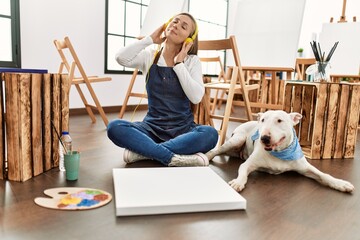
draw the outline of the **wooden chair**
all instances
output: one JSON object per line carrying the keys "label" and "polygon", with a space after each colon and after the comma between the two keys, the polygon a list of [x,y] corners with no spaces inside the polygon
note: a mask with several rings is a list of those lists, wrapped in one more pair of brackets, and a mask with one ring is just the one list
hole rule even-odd
{"label": "wooden chair", "polygon": [[219,115],[211,114],[210,105],[210,98],[209,93],[204,94],[203,103],[205,107],[206,114],[208,117],[210,126],[214,126],[213,119],[221,119],[222,121],[219,129],[218,130],[219,136],[219,140],[218,144],[222,145],[225,142],[228,125],[230,119],[233,120],[230,116],[231,115],[232,101],[234,95],[235,89],[238,89],[239,85],[236,83],[240,72],[238,66],[233,66],[232,76],[229,83],[218,83],[214,84],[210,83],[210,85],[206,84],[205,86],[207,90],[212,89],[226,91],[228,96],[223,115]]}
{"label": "wooden chair", "polygon": [[306,73],[305,73],[307,68],[311,65],[316,63],[316,62],[315,58],[298,58],[297,57],[295,66],[296,72],[296,79],[299,80],[306,80]]}
{"label": "wooden chair", "polygon": [[132,75],[128,89],[123,103],[121,109],[120,108],[119,118],[123,118],[125,112],[127,107],[128,102],[131,96],[132,97],[143,98],[147,98],[147,96],[146,92],[142,93],[140,93],[132,92],[134,84],[138,74],[138,69],[135,69]]}
{"label": "wooden chair", "polygon": [[[205,84],[206,89],[210,89],[221,90],[227,92],[227,98],[226,103],[225,110],[223,114],[211,114],[210,107],[206,107],[207,114],[210,116],[210,119],[221,119],[221,125],[219,130],[218,130],[220,137],[219,145],[224,143],[226,136],[227,129],[229,120],[230,121],[244,122],[253,120],[248,95],[249,90],[255,90],[259,88],[259,84],[247,85],[245,82],[244,74],[241,66],[240,59],[236,42],[235,36],[231,36],[227,39],[213,40],[207,40],[199,41],[199,51],[219,51],[230,50],[234,58],[235,66],[233,67],[230,82],[220,83],[209,83]],[[241,93],[243,98],[246,114],[246,118],[238,118],[230,116],[231,112],[231,108],[233,105],[234,92]],[[209,102],[209,97],[207,93],[204,100]]]}
{"label": "wooden chair", "polygon": [[[54,43],[57,50],[58,51],[62,61],[59,68],[59,73],[63,73],[65,67],[69,75],[71,82],[76,88],[85,106],[86,110],[90,117],[93,123],[95,123],[96,119],[92,110],[94,109],[98,111],[106,127],[109,122],[104,111],[93,89],[91,84],[97,82],[111,81],[111,78],[109,77],[87,76],[83,67],[75,51],[75,50],[68,37],[65,37],[64,40],[54,40]],[[79,84],[85,84],[92,98],[95,105],[89,104]],[[64,50],[68,49],[72,58],[71,61],[71,65],[67,59]],[[80,73],[81,77],[74,77],[76,68]]]}
{"label": "wooden chair", "polygon": [[[220,82],[219,83],[227,81],[230,78],[226,78],[223,65],[219,56],[215,57],[201,57],[200,60],[201,62],[206,63],[215,63],[219,64],[220,70],[216,82]],[[212,100],[211,109],[211,113],[214,114],[216,108],[216,106],[219,110],[222,103],[222,99],[224,96],[224,91],[221,92],[221,96],[220,99],[218,98],[219,92],[219,90],[216,90],[215,93],[214,97]]]}
{"label": "wooden chair", "polygon": [[[261,78],[257,81],[260,87],[258,94],[255,94],[256,99],[252,98],[250,104],[253,110],[264,112],[265,111],[270,109],[273,110],[279,110],[283,109],[284,96],[285,88],[285,81],[276,75],[279,74],[286,73],[286,78],[287,80],[291,79],[291,75],[294,71],[294,68],[282,67],[244,66],[241,68],[246,72],[257,72]],[[245,106],[244,101],[233,101],[233,105],[238,106]],[[237,92],[234,93],[237,94]]]}

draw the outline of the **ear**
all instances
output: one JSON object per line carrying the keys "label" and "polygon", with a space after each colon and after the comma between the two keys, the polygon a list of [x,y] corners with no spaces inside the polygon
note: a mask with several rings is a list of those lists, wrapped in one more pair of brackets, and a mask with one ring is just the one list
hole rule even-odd
{"label": "ear", "polygon": [[293,122],[293,124],[294,126],[299,123],[302,118],[302,115],[296,112],[291,112],[293,113],[289,113],[289,115],[291,119]]}
{"label": "ear", "polygon": [[260,112],[258,113],[257,114],[257,121],[259,121],[261,117],[263,114],[264,113]]}

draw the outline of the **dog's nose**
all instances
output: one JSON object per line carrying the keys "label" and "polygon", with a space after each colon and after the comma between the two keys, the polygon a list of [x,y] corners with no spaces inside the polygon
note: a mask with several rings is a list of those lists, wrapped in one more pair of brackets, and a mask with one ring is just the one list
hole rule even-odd
{"label": "dog's nose", "polygon": [[263,135],[262,137],[261,135],[261,141],[265,144],[270,144],[271,137],[267,135]]}

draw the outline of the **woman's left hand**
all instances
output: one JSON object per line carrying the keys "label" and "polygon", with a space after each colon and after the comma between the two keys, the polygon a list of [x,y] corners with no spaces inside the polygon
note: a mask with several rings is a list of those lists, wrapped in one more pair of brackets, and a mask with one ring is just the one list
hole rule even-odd
{"label": "woman's left hand", "polygon": [[174,61],[174,63],[181,62],[183,62],[188,54],[188,53],[191,48],[193,44],[192,42],[188,43],[184,42],[182,47],[179,53],[175,56]]}

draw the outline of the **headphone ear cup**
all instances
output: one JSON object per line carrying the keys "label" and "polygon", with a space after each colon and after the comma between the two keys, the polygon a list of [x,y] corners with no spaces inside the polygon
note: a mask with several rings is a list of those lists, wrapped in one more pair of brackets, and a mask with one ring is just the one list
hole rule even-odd
{"label": "headphone ear cup", "polygon": [[188,44],[193,42],[193,39],[191,38],[186,38],[185,43]]}

